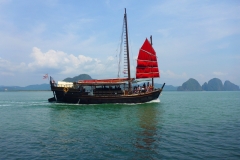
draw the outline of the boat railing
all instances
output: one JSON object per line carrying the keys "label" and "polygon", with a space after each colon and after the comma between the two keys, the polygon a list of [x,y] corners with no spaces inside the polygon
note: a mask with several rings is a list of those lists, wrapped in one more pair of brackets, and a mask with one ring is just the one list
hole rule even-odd
{"label": "boat railing", "polygon": [[74,86],[70,84],[58,84],[57,87],[65,87],[72,88]]}
{"label": "boat railing", "polygon": [[121,90],[93,90],[93,94],[96,95],[122,95],[123,93],[123,91]]}

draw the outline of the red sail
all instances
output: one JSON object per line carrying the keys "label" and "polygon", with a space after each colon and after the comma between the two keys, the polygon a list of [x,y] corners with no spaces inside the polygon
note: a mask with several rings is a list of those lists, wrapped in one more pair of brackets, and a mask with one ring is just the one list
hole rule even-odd
{"label": "red sail", "polygon": [[139,52],[138,58],[137,60],[136,75],[136,79],[143,78],[155,78],[160,77],[157,60],[156,53],[152,46],[148,40],[149,39],[146,39]]}

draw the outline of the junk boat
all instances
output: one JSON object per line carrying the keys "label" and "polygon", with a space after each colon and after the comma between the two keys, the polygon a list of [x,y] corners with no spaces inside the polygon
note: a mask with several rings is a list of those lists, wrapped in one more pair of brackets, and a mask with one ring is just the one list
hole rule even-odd
{"label": "junk boat", "polygon": [[[126,64],[124,70],[127,77],[123,78],[101,79],[84,80],[80,80],[76,82],[66,82],[60,81],[56,84],[52,77],[50,77],[50,84],[54,97],[48,99],[49,102],[65,103],[84,104],[92,104],[115,103],[143,103],[158,99],[165,85],[165,82],[160,89],[154,88],[154,78],[160,78],[156,53],[152,46],[152,35],[150,38],[150,42],[147,37],[139,51],[137,62],[136,71],[136,78],[131,78],[130,71],[129,49],[128,42],[127,14],[125,8],[123,30],[125,37],[125,56]],[[142,87],[132,85],[140,79],[149,80],[150,78],[152,83],[147,82],[147,84],[144,83]]]}

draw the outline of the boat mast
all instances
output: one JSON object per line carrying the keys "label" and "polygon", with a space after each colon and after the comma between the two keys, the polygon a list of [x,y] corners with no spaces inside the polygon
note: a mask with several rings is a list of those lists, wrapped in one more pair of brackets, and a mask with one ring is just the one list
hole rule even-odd
{"label": "boat mast", "polygon": [[131,90],[131,86],[130,77],[131,79],[130,72],[130,62],[129,58],[130,60],[129,55],[129,50],[128,37],[128,33],[127,20],[126,7],[125,10],[124,18],[125,24],[124,22],[125,26],[125,30],[126,36],[125,34],[126,41],[126,45],[127,59],[128,74],[128,81],[129,79],[128,84],[128,90],[130,91]]}
{"label": "boat mast", "polygon": [[[152,34],[150,37],[150,41],[151,45],[153,45],[152,42]],[[154,87],[154,78],[152,78],[152,87]]]}

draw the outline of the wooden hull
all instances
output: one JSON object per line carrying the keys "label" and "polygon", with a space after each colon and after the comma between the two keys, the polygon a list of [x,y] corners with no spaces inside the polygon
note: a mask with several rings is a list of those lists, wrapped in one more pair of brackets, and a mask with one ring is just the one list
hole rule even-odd
{"label": "wooden hull", "polygon": [[158,89],[151,92],[138,94],[124,95],[88,95],[84,93],[79,92],[79,91],[74,89],[70,89],[68,92],[64,92],[62,87],[52,87],[52,92],[53,90],[54,97],[49,99],[49,102],[54,102],[54,98],[56,103],[64,103],[83,104],[94,104],[113,103],[143,103],[148,102],[154,100],[158,98],[162,90],[163,89]]}

